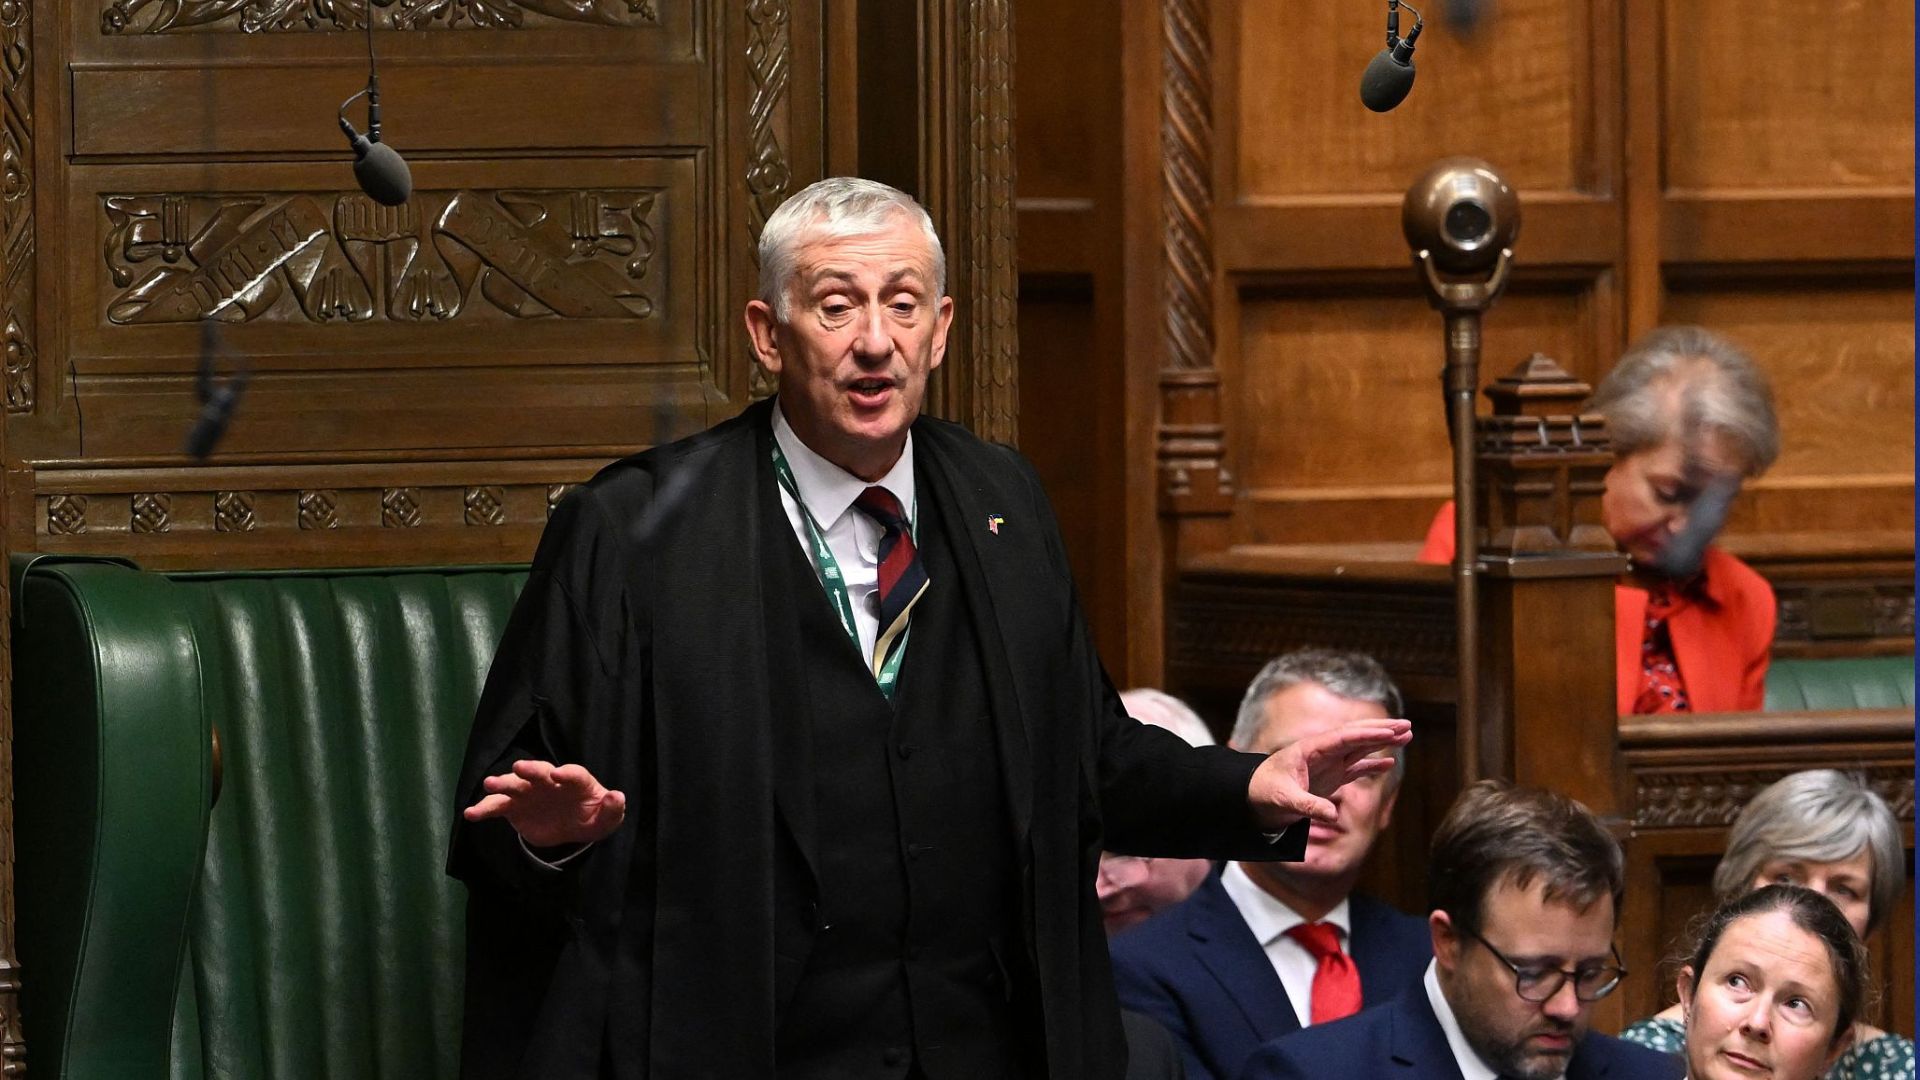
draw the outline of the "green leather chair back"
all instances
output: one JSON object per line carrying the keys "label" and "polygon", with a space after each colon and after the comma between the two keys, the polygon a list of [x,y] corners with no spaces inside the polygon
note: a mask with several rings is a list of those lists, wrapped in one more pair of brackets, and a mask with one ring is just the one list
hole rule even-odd
{"label": "green leather chair back", "polygon": [[[463,972],[463,890],[442,872],[455,778],[478,692],[525,572],[520,568],[157,574],[99,562],[38,565],[22,576],[16,632],[17,773],[46,766],[48,779],[22,788],[19,816],[23,1020],[30,1026],[36,1073],[80,1079],[254,1080],[452,1078],[457,1067]],[[209,811],[208,731],[218,730],[223,772],[218,802]],[[29,872],[66,884],[41,891]],[[97,783],[63,783],[91,771]]]}
{"label": "green leather chair back", "polygon": [[1769,665],[1764,706],[1769,711],[1874,709],[1878,708],[1915,708],[1914,658],[1910,656],[1856,658],[1776,659]]}

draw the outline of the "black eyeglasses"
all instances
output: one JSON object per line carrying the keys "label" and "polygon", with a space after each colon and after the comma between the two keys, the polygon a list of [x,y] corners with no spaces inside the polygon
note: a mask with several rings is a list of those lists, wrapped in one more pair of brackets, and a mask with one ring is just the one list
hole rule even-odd
{"label": "black eyeglasses", "polygon": [[1616,946],[1609,945],[1613,961],[1611,965],[1585,966],[1571,971],[1552,967],[1517,965],[1478,933],[1456,922],[1456,928],[1482,945],[1514,974],[1516,994],[1523,1000],[1537,1004],[1547,1003],[1571,979],[1576,999],[1585,1002],[1595,1002],[1612,993],[1628,973],[1621,965]]}

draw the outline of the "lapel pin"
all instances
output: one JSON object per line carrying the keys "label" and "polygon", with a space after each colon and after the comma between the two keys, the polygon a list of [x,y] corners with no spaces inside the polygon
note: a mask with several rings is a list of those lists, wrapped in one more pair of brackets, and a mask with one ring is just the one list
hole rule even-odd
{"label": "lapel pin", "polygon": [[1005,519],[1001,516],[996,514],[990,514],[987,518],[987,525],[989,532],[995,535],[999,534],[1000,528],[1004,523]]}

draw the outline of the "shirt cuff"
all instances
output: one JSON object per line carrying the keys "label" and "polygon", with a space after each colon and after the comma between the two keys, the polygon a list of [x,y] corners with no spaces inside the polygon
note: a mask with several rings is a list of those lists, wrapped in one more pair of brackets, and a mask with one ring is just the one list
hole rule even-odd
{"label": "shirt cuff", "polygon": [[562,845],[536,850],[530,846],[516,832],[516,839],[527,858],[539,865],[550,870],[557,871],[592,847],[591,843]]}

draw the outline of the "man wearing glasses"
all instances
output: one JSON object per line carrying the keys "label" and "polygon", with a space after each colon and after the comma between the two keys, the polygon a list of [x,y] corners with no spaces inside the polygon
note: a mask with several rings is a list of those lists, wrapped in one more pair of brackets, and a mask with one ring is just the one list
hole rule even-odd
{"label": "man wearing glasses", "polygon": [[1553,792],[1482,780],[1462,793],[1434,835],[1429,865],[1430,929],[1435,958],[1422,982],[1393,1001],[1341,1021],[1311,1027],[1269,1042],[1247,1063],[1242,1080],[1341,1077],[1464,1080],[1676,1080],[1683,1072],[1678,1060],[1587,1030],[1592,1004],[1616,989],[1625,974],[1611,940],[1624,884],[1622,851],[1582,805]]}

